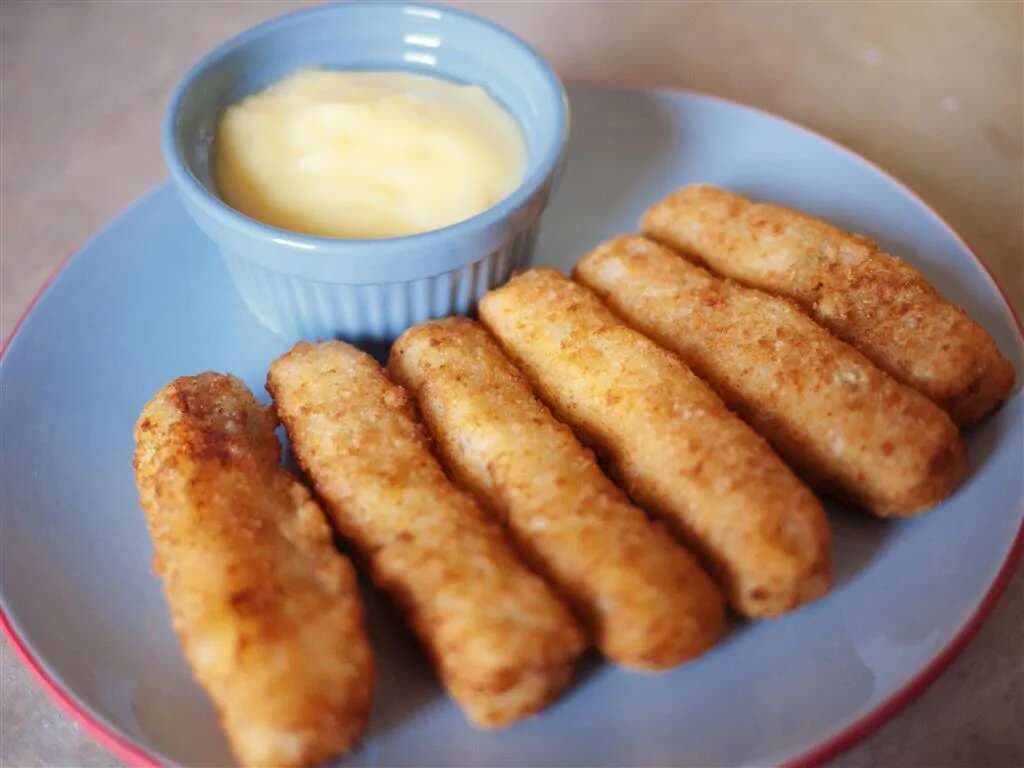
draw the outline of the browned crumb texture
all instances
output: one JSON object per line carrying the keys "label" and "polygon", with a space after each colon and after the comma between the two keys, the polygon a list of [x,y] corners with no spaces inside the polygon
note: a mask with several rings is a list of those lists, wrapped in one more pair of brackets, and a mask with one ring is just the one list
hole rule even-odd
{"label": "browned crumb texture", "polygon": [[520,548],[585,617],[602,652],[622,664],[647,670],[671,667],[706,650],[722,635],[725,611],[718,590],[696,561],[622,494],[600,470],[594,458],[533,394],[528,383],[479,324],[462,317],[423,324],[406,332],[392,348],[389,367],[395,378],[413,393],[448,470],[509,528]]}
{"label": "browned crumb texture", "polygon": [[869,239],[843,231],[819,219],[778,206],[753,202],[710,185],[686,186],[649,208],[640,221],[643,233],[702,261],[715,271],[743,283],[794,299],[825,327],[860,350],[880,368],[940,404],[961,427],[974,424],[1005,400],[1014,385],[1014,370],[987,332],[960,308],[944,300],[915,268],[883,251]]}
{"label": "browned crumb texture", "polygon": [[648,239],[625,235],[601,245],[579,262],[574,277],[593,290],[630,324],[682,358],[819,489],[838,493],[882,516],[921,512],[949,495],[967,474],[966,452],[955,426],[936,404],[880,371],[856,350],[830,334],[788,301],[717,277]]}
{"label": "browned crumb texture", "polygon": [[315,344],[301,343],[272,364],[268,384],[298,460],[310,476],[342,534],[362,553],[375,582],[395,599],[434,660],[442,680],[473,723],[485,727],[502,726],[543,708],[569,681],[574,661],[584,648],[584,636],[572,616],[541,579],[521,564],[502,530],[446,478],[415,418],[406,390],[391,382],[373,358],[340,341]]}
{"label": "browned crumb texture", "polygon": [[135,476],[155,550],[154,567],[162,579],[177,634],[196,677],[212,697],[235,754],[243,764],[253,766],[294,766],[314,764],[349,750],[362,733],[371,707],[374,670],[355,573],[346,559],[335,550],[327,521],[305,488],[279,467],[280,448],[271,411],[260,406],[242,382],[231,376],[209,373],[173,380],[146,405],[136,426]]}
{"label": "browned crumb texture", "polygon": [[588,290],[552,270],[530,270],[485,296],[480,306],[480,317],[532,382],[541,397],[607,460],[608,464],[634,499],[666,520],[713,565],[733,606],[746,616],[761,617],[777,615],[825,593],[831,580],[829,529],[820,503],[756,433],[728,410],[720,399],[675,356],[622,323]]}

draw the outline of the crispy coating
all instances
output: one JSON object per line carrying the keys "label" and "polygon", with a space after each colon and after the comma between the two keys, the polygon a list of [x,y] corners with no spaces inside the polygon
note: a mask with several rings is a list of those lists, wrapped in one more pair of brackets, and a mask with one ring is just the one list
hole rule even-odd
{"label": "crispy coating", "polygon": [[272,364],[268,384],[298,460],[310,477],[341,533],[359,550],[375,583],[395,600],[434,661],[443,682],[475,725],[498,728],[539,710],[565,686],[585,643],[582,631],[563,603],[519,560],[501,528],[449,481],[432,453],[404,389],[390,381],[374,358],[340,341],[315,344],[301,343]]}
{"label": "crispy coating", "polygon": [[789,301],[717,277],[646,238],[625,235],[602,244],[578,263],[573,276],[604,299],[623,319],[661,345],[677,353],[690,368],[707,382],[817,488],[844,496],[882,516],[912,514],[928,508],[949,495],[967,474],[967,456],[956,428],[945,412],[917,391],[900,384],[874,366],[858,351],[831,335]]}
{"label": "crispy coating", "polygon": [[681,188],[647,210],[640,221],[645,235],[699,259],[716,272],[745,284],[794,299],[825,327],[858,349],[884,371],[936,401],[962,427],[973,425],[1005,400],[1013,387],[1015,373],[989,334],[960,308],[944,300],[918,271],[863,236],[847,233],[817,218],[778,206],[754,202],[711,186],[695,185]]}
{"label": "crispy coating", "polygon": [[635,501],[667,520],[712,565],[731,603],[739,612],[751,617],[772,617],[826,593],[831,579],[829,529],[821,504],[767,445],[676,357],[620,321],[593,293],[552,270],[530,270],[486,295],[480,305],[480,317],[532,382],[540,397],[598,451]]}
{"label": "crispy coating", "polygon": [[714,645],[725,627],[721,594],[696,561],[659,526],[650,522],[600,470],[591,452],[535,398],[528,383],[480,324],[464,318],[450,318],[411,328],[393,345],[388,369],[413,394],[448,471],[507,525],[520,550],[578,608],[603,654],[624,665],[644,669],[666,669],[694,656]]}
{"label": "crispy coating", "polygon": [[225,374],[209,373],[173,380],[146,405],[136,426],[135,476],[155,551],[154,568],[162,578],[175,629],[196,678],[210,694],[235,754],[245,766],[294,766],[314,764],[347,751],[362,733],[370,711],[374,678],[373,657],[364,625],[364,612],[353,567],[334,547],[329,525],[306,489],[279,466],[280,452],[272,411],[261,406],[241,381]]}

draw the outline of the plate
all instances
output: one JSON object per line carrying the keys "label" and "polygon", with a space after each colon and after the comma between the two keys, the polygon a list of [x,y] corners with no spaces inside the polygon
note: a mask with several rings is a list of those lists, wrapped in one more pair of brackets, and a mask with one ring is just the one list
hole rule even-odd
{"label": "plate", "polygon": [[[132,763],[224,764],[231,761],[211,707],[183,661],[157,581],[150,570],[151,549],[131,473],[132,424],[146,400],[174,376],[211,369],[236,373],[261,395],[268,364],[290,345],[261,327],[236,296],[210,244],[189,220],[168,185],[146,196],[68,262],[17,329],[0,363],[3,557],[0,561],[0,605],[7,634],[50,692],[120,757]],[[371,595],[370,613],[379,671],[377,699],[367,737],[345,765],[617,766],[766,764],[821,761],[881,723],[940,672],[989,611],[1022,549],[1023,400],[1019,388],[1012,400],[968,437],[973,474],[953,497],[920,519],[884,523],[848,510],[832,509],[837,582],[830,596],[778,621],[735,624],[722,643],[698,660],[663,675],[642,675],[589,660],[572,689],[545,713],[499,733],[473,731],[435,681],[424,660],[385,602]],[[876,239],[917,266],[947,297],[962,305],[991,332],[1022,376],[1024,340],[996,284],[962,241],[911,192],[848,151],[789,122],[737,105],[697,94],[616,90],[572,86],[573,131],[567,173],[543,224],[537,262],[566,269],[602,238],[632,229],[645,206],[684,182],[706,181],[813,212]]]}

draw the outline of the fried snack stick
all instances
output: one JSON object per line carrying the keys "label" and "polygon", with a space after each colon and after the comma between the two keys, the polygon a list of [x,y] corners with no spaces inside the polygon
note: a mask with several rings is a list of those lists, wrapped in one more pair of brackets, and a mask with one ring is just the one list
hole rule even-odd
{"label": "fried snack stick", "polygon": [[481,325],[464,318],[450,318],[411,328],[392,347],[388,370],[412,392],[449,472],[505,523],[522,551],[573,604],[586,620],[602,653],[623,665],[644,669],[666,669],[700,653],[715,643],[724,629],[724,614],[720,592],[690,554],[677,545],[665,531],[647,519],[600,470],[591,452],[535,398],[527,382]]}
{"label": "fried snack stick", "polygon": [[565,686],[584,644],[582,632],[565,606],[551,592],[545,583],[520,562],[501,529],[446,478],[416,420],[406,391],[391,382],[373,357],[339,341],[316,344],[301,343],[272,364],[267,385],[291,440],[293,451],[318,491],[340,532],[359,550],[375,583],[395,600],[434,661],[443,682],[475,725],[497,728],[539,710]]}
{"label": "fried snack stick", "polygon": [[623,236],[604,243],[578,262],[574,274],[631,325],[676,354],[817,487],[846,497],[882,516],[912,514],[928,508],[949,495],[967,473],[967,455],[956,428],[944,412],[924,396],[886,375],[850,346],[836,338],[786,300],[714,276],[654,242],[641,237]]}
{"label": "fried snack stick", "polygon": [[831,579],[829,531],[821,504],[757,434],[726,408],[720,399],[675,356],[620,322],[590,291],[552,270],[530,270],[486,295],[480,304],[480,317],[531,381],[542,399],[603,456],[628,493],[640,504],[664,518],[713,566],[733,607],[749,617],[772,617],[826,593]]}
{"label": "fried snack stick", "polygon": [[985,330],[958,307],[944,300],[915,268],[885,252],[867,238],[845,232],[817,218],[774,205],[756,203],[711,186],[695,185],[682,188],[645,211],[640,223],[645,235],[701,260],[714,271],[745,284],[796,300],[818,321],[896,379],[916,389],[943,407],[960,427],[971,426],[1004,401],[1014,384],[1014,370]]}
{"label": "fried snack stick", "polygon": [[334,547],[329,526],[307,490],[279,466],[280,452],[272,411],[261,406],[241,381],[228,375],[207,373],[173,380],[146,405],[135,428],[135,476],[155,550],[154,568],[162,578],[175,629],[196,678],[210,694],[236,757],[247,766],[295,766],[315,764],[349,750],[362,732],[370,712],[374,677],[373,658],[364,625],[364,612],[353,567]]}

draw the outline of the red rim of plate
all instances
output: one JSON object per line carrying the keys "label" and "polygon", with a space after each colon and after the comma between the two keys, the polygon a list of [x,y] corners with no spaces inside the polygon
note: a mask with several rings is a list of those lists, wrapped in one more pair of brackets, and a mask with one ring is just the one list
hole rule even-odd
{"label": "red rim of plate", "polygon": [[[785,768],[808,768],[821,765],[842,753],[878,729],[923,693],[943,672],[975,635],[991,612],[1007,585],[1024,552],[1024,520],[1007,556],[985,594],[971,615],[946,646],[904,685],[872,710],[821,743],[785,764]],[[32,653],[14,628],[4,611],[0,607],[0,628],[25,666],[31,671],[48,695],[96,741],[126,763],[139,768],[158,768],[162,763],[133,741],[99,719],[61,687]],[[721,97],[689,90],[671,89],[662,92],[689,95],[739,108],[778,121],[827,143],[882,175],[911,198],[935,221],[949,233],[982,268],[1014,320],[1019,334],[1024,342],[1024,326],[995,276],[958,233],[914,191],[871,161],[828,137],[790,120],[760,109]],[[0,350],[1,361],[27,317],[75,256],[68,256],[55,268],[23,311]]]}

